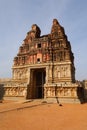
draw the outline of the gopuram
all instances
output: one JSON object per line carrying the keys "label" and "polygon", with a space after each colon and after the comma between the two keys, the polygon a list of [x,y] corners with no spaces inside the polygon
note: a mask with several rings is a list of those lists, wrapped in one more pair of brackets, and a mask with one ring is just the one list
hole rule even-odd
{"label": "gopuram", "polygon": [[62,102],[77,102],[81,100],[82,96],[82,87],[81,87],[76,83],[75,78],[74,56],[72,52],[71,45],[65,33],[64,29],[59,23],[56,18],[54,19],[52,24],[51,31],[50,33],[46,35],[40,36],[41,32],[40,28],[35,24],[32,25],[31,29],[27,34],[22,44],[19,48],[19,49],[18,53],[16,57],[14,57],[14,62],[12,68],[12,79],[4,84],[5,92],[4,98],[8,97],[12,98],[13,97],[27,99],[41,99],[52,100],[52,101],[56,99]]}

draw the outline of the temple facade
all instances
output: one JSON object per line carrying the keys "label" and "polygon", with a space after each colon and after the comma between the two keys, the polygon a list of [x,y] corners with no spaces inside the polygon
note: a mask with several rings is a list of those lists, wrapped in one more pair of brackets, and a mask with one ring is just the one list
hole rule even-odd
{"label": "temple facade", "polygon": [[56,99],[60,101],[67,101],[65,102],[72,101],[78,101],[81,99],[82,95],[82,87],[77,84],[75,80],[75,71],[74,60],[74,56],[72,52],[71,45],[65,33],[64,29],[59,23],[56,18],[54,19],[52,24],[51,31],[49,34],[41,36],[41,31],[39,27],[35,24],[32,25],[31,29],[27,34],[22,44],[19,48],[18,54],[14,58],[14,60],[12,68],[12,79],[5,84],[5,97],[17,97],[27,99],[48,99],[52,100]]}

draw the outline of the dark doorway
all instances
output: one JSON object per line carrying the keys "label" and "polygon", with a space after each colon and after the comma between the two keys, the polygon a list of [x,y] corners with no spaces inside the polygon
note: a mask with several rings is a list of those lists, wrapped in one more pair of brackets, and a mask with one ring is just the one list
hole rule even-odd
{"label": "dark doorway", "polygon": [[36,84],[37,94],[37,98],[43,98],[44,96],[44,90],[45,76],[45,72],[40,70],[38,71],[36,71]]}
{"label": "dark doorway", "polygon": [[37,99],[44,98],[44,88],[46,73],[45,68],[41,68],[43,69],[32,69],[31,72],[31,93],[32,91],[31,95],[32,99]]}

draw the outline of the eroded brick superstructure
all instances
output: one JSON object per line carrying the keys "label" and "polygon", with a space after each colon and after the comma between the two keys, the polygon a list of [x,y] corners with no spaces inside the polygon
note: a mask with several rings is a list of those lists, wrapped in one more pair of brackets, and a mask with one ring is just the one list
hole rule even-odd
{"label": "eroded brick superstructure", "polygon": [[74,57],[71,48],[70,42],[68,40],[63,27],[62,27],[56,19],[54,19],[52,24],[51,33],[47,35],[40,36],[41,32],[40,28],[36,25],[37,24],[32,25],[31,29],[27,34],[22,44],[19,49],[17,56],[14,59],[14,63],[12,68],[13,72],[12,81],[13,85],[10,87],[8,87],[8,91],[7,96],[9,96],[9,92],[11,89],[11,96],[15,96],[22,97],[30,99],[35,98],[39,98],[54,99],[56,96],[59,100],[66,99],[66,100],[70,99],[75,100],[73,99],[78,99],[78,86],[75,82],[75,76]]}

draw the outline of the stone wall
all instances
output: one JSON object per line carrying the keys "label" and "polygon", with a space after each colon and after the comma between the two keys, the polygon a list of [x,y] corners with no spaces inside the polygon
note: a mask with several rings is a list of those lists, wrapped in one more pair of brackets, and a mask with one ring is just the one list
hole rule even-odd
{"label": "stone wall", "polygon": [[8,79],[0,79],[0,91],[1,89],[0,93],[2,93],[0,95],[3,95],[1,97],[3,98],[6,97],[4,98],[9,97],[22,97],[26,98],[27,89],[27,85],[25,81],[18,80]]}

